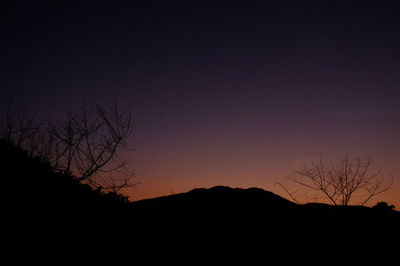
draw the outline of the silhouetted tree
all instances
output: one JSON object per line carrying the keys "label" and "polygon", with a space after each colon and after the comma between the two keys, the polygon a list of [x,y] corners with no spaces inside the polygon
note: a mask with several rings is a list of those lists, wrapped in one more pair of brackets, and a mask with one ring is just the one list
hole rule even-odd
{"label": "silhouetted tree", "polygon": [[[382,173],[382,169],[372,162],[372,158],[358,158],[352,159],[348,155],[338,160],[323,161],[322,157],[318,162],[314,162],[310,165],[305,165],[287,177],[288,180],[306,189],[314,192],[315,201],[326,200],[335,205],[348,205],[356,199],[358,204],[362,206],[366,204],[370,199],[390,189],[392,185],[392,181],[385,178]],[[289,195],[292,199],[298,202],[294,192],[289,191],[288,187],[280,183],[278,183]]]}
{"label": "silhouetted tree", "polygon": [[87,183],[94,187],[116,192],[121,189],[132,185],[131,179],[133,175],[127,167],[127,160],[120,156],[123,150],[128,151],[127,140],[133,128],[131,110],[121,111],[116,101],[111,108],[105,108],[95,103],[85,104],[78,110],[67,112],[66,118],[57,123],[46,122],[38,122],[34,116],[29,116],[21,110],[14,110],[10,104],[0,124],[0,137],[12,142],[26,151],[32,156],[36,156],[49,163],[58,171],[72,174],[77,177],[79,181]]}

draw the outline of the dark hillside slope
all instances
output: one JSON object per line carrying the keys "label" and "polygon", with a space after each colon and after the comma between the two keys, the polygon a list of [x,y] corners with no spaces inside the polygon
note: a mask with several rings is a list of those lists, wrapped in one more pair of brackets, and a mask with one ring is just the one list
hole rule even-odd
{"label": "dark hillside slope", "polygon": [[0,168],[3,185],[3,196],[5,199],[5,208],[12,213],[33,218],[39,220],[46,220],[58,218],[76,220],[98,216],[103,216],[115,214],[117,210],[124,209],[127,205],[127,200],[116,194],[107,194],[97,190],[92,189],[89,185],[83,184],[70,175],[58,173],[48,164],[42,161],[38,158],[33,158],[29,156],[23,151],[8,141],[0,140]]}

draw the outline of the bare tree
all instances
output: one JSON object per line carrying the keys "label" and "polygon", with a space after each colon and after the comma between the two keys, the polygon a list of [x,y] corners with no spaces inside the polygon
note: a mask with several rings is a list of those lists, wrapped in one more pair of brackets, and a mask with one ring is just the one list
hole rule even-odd
{"label": "bare tree", "polygon": [[[388,180],[382,173],[382,169],[373,162],[371,158],[357,158],[353,159],[346,155],[345,157],[335,160],[325,161],[320,158],[319,162],[314,162],[309,165],[305,165],[288,176],[287,179],[305,189],[313,192],[313,196],[314,201],[327,201],[335,205],[348,205],[355,202],[359,205],[363,206],[372,198],[387,191],[392,187],[393,179]],[[287,186],[281,183],[277,183],[294,201],[299,202],[294,192],[289,190]]]}
{"label": "bare tree", "polygon": [[41,126],[40,124],[33,115],[29,115],[21,109],[14,108],[13,102],[11,100],[8,104],[4,113],[1,117],[0,124],[0,137],[9,141],[13,142],[17,146],[21,147],[29,153],[32,157],[34,152],[39,152],[40,140]]}
{"label": "bare tree", "polygon": [[66,118],[57,123],[45,122],[38,123],[34,118],[26,116],[24,112],[12,109],[11,105],[8,106],[7,111],[0,124],[0,137],[11,141],[25,150],[32,156],[36,156],[50,163],[56,170],[74,175],[79,181],[87,183],[94,187],[116,192],[132,185],[131,180],[133,173],[127,168],[128,162],[121,153],[129,151],[127,140],[133,128],[132,119],[130,110],[121,111],[115,99],[113,106],[109,108],[105,108],[95,103],[85,104],[77,111],[68,111]]}

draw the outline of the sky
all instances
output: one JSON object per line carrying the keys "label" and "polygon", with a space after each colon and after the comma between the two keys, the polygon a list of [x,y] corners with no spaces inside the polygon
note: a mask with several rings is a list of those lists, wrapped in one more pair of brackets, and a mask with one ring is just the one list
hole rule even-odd
{"label": "sky", "polygon": [[133,150],[129,155],[138,186],[126,192],[132,200],[184,192],[194,188],[221,185],[236,187],[260,187],[287,197],[275,184],[300,164],[324,157],[329,158],[348,154],[356,156],[371,156],[395,182],[392,190],[378,198],[400,207],[400,74],[400,4],[396,0],[330,1],[71,1],[9,1],[0,8],[1,51],[0,98],[3,105],[11,98],[31,112],[55,120],[66,110],[91,100],[106,105],[116,96],[122,106],[132,106],[135,126],[129,142]]}

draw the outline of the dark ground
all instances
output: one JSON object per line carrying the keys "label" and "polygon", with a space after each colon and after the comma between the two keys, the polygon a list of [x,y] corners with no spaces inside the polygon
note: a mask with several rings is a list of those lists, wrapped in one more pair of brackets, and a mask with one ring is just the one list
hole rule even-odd
{"label": "dark ground", "polygon": [[[3,186],[3,226],[11,237],[6,239],[12,248],[33,250],[38,247],[63,253],[67,250],[71,256],[85,250],[94,248],[98,251],[105,249],[108,255],[114,254],[114,250],[134,252],[148,252],[156,254],[166,253],[170,256],[198,256],[203,258],[215,253],[221,255],[227,251],[231,256],[251,252],[274,255],[275,251],[289,250],[294,251],[313,249],[315,254],[311,256],[344,250],[354,256],[356,248],[369,255],[387,253],[398,248],[400,225],[400,213],[384,206],[374,208],[355,206],[344,207],[321,204],[312,204],[298,205],[270,192],[258,188],[242,189],[219,186],[208,189],[195,189],[186,193],[133,202],[116,194],[103,193],[79,182],[71,176],[57,173],[47,164],[37,159],[32,159],[12,144],[4,141],[0,141],[0,157]],[[340,252],[334,256],[345,256]],[[157,255],[148,259],[158,259]]]}

